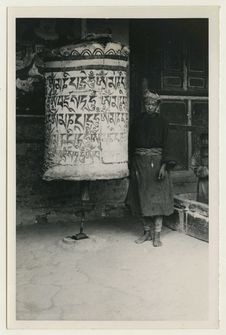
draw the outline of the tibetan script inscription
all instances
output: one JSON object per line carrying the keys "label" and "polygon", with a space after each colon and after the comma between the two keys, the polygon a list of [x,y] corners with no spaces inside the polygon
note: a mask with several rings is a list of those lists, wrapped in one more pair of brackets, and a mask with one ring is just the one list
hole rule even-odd
{"label": "tibetan script inscription", "polygon": [[62,64],[62,68],[57,67],[54,61],[48,63],[48,70],[45,74],[46,86],[45,114],[46,134],[45,169],[44,179],[68,179],[72,180],[121,178],[128,175],[127,160],[128,162],[128,93],[127,70],[125,66],[123,67],[118,59],[115,65],[111,62],[111,66],[107,66],[108,59],[98,61],[104,66],[95,68],[87,66],[83,68],[76,69],[75,62],[71,61],[71,68]]}

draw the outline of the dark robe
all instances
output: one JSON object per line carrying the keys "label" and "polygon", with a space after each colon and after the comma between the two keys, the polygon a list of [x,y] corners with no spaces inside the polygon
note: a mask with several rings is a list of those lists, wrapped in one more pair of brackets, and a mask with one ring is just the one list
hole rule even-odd
{"label": "dark robe", "polygon": [[[127,203],[130,207],[133,213],[143,216],[170,215],[174,210],[172,183],[170,177],[170,173],[168,170],[166,177],[162,180],[157,179],[162,164],[165,163],[168,167],[172,162],[172,158],[170,154],[168,139],[168,123],[163,117],[156,113],[149,115],[151,114],[143,113],[136,119],[131,127],[129,137],[130,174],[130,183],[127,198]],[[163,152],[157,155],[155,154],[142,155],[136,154],[136,148],[152,149],[157,148]]]}
{"label": "dark robe", "polygon": [[135,119],[131,127],[129,134],[129,152],[132,157],[134,153],[135,148],[162,148],[163,152],[162,153],[162,162],[169,164],[173,164],[174,160],[172,156],[172,150],[170,150],[168,139],[168,121],[159,114],[155,113],[153,114],[143,113]]}

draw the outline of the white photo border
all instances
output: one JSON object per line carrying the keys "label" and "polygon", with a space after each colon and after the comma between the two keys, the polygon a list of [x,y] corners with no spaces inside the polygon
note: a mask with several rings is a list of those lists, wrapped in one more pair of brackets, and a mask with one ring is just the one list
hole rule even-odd
{"label": "white photo border", "polygon": [[[2,280],[7,286],[7,328],[12,329],[24,330],[33,329],[62,329],[66,330],[75,329],[79,330],[102,329],[129,329],[133,330],[170,329],[180,328],[184,331],[189,329],[189,335],[196,328],[200,333],[204,329],[209,332],[210,328],[217,330],[218,326],[218,319],[223,315],[218,316],[218,301],[219,241],[219,165],[224,166],[222,159],[225,148],[221,147],[222,137],[219,147],[219,133],[223,134],[222,123],[225,117],[219,113],[219,101],[221,105],[221,112],[225,104],[223,100],[222,77],[221,78],[221,87],[219,87],[219,55],[225,55],[225,45],[219,49],[219,32],[222,40],[222,20],[225,14],[225,6],[221,6],[221,2],[213,1],[211,6],[207,4],[203,7],[195,6],[155,6],[149,1],[149,6],[143,7],[141,0],[139,6],[99,7],[84,7],[50,7],[46,6],[40,7],[15,7],[17,2],[11,1],[7,9],[8,15],[8,22],[4,21],[7,25],[7,53],[4,58],[7,63],[7,118],[7,133],[3,130],[0,137],[7,135],[7,165],[5,173],[7,173],[7,227],[3,228],[3,235],[7,232],[7,254],[3,250],[3,255],[7,256],[7,280]],[[188,17],[209,18],[209,79],[210,87],[209,94],[210,162],[210,240],[209,246],[210,254],[209,290],[210,294],[209,299],[210,303],[209,322],[197,322],[167,321],[155,322],[151,321],[143,322],[110,322],[44,321],[17,321],[15,315],[15,229],[16,225],[15,220],[15,149],[15,36],[15,17],[73,17],[81,18],[106,17],[116,17],[130,18],[134,17],[159,18],[184,18]],[[221,259],[220,271],[225,270],[225,266]],[[220,231],[225,237],[225,228],[220,227]],[[220,32],[218,17],[220,11],[221,21]],[[220,292],[220,298],[225,290],[225,286]],[[27,2],[26,6],[30,6],[34,1]],[[6,138],[3,138],[2,142],[6,144]],[[221,250],[224,245],[221,238]],[[225,66],[221,64],[221,71]],[[222,100],[219,100],[220,91]],[[223,85],[225,80],[223,76]],[[222,216],[220,222],[222,223]]]}

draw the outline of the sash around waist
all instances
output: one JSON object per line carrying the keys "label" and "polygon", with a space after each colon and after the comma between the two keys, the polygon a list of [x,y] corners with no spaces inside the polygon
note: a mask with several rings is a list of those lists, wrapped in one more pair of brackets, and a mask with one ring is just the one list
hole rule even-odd
{"label": "sash around waist", "polygon": [[135,154],[139,155],[154,156],[158,156],[162,154],[162,148],[136,148],[135,150]]}

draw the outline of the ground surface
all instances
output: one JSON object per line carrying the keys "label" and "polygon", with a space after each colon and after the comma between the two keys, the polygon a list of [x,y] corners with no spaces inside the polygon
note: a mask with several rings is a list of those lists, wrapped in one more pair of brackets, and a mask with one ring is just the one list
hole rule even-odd
{"label": "ground surface", "polygon": [[85,230],[91,238],[79,241],[72,245],[62,243],[62,237],[78,232],[78,224],[68,224],[61,222],[18,227],[17,233],[17,320],[117,320],[121,321],[158,320],[206,320],[208,308],[208,244],[199,240],[171,230],[164,228],[162,235],[163,246],[155,249],[150,241],[139,246],[133,242],[141,232],[141,228],[137,222],[132,219],[119,219],[101,218],[100,220],[88,222]]}

